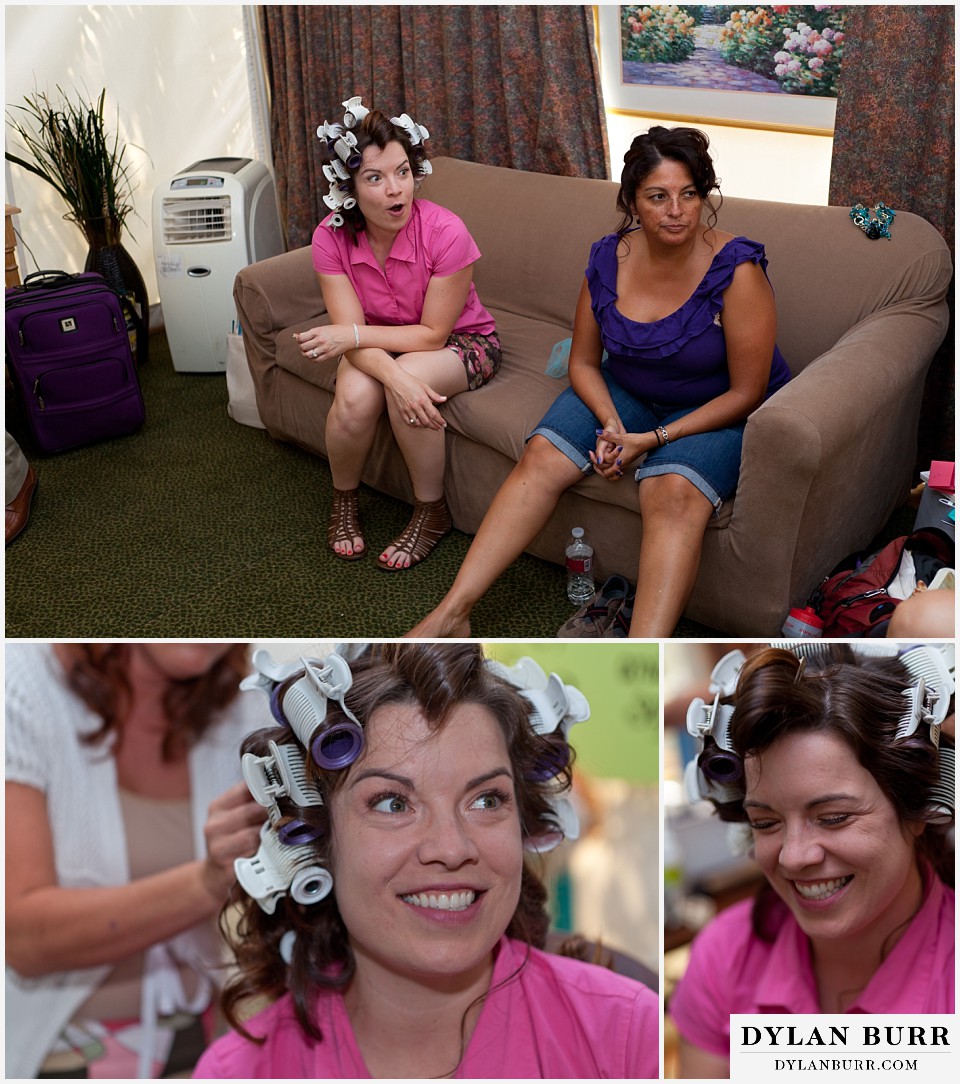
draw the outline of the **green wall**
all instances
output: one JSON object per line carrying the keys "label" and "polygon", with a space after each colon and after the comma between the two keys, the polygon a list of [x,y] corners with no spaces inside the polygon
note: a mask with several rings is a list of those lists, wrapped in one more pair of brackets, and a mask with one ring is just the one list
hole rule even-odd
{"label": "green wall", "polygon": [[590,720],[574,726],[570,733],[571,744],[576,748],[578,769],[592,776],[624,779],[634,783],[655,784],[659,778],[659,646],[655,644],[578,641],[568,643],[539,641],[527,643],[488,643],[484,645],[487,655],[510,666],[524,655],[533,658],[547,673],[556,672],[565,683],[578,687],[588,699],[591,709]]}

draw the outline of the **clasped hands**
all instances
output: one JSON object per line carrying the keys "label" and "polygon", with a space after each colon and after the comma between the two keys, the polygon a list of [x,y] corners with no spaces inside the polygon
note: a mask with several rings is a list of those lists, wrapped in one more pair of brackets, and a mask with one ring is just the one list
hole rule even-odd
{"label": "clasped hands", "polygon": [[618,481],[623,475],[626,468],[642,455],[658,446],[655,434],[651,433],[630,434],[622,431],[622,424],[618,418],[607,419],[605,427],[597,430],[597,441],[596,450],[589,453],[595,472],[609,481]]}

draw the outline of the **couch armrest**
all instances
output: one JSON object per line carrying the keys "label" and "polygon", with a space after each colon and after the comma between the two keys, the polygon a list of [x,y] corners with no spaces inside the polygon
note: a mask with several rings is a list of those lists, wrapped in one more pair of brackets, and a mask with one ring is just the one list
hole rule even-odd
{"label": "couch armrest", "polygon": [[303,247],[247,266],[236,275],[233,294],[243,333],[246,356],[255,387],[259,414],[271,435],[282,438],[286,436],[279,423],[281,394],[276,386],[278,367],[276,363],[277,335],[286,328],[311,321],[325,314],[325,307],[313,267],[310,247]]}
{"label": "couch armrest", "polygon": [[722,557],[726,597],[756,598],[765,593],[764,584],[780,584],[781,598],[767,600],[765,614],[748,617],[743,631],[774,630],[791,605],[804,602],[821,578],[845,555],[868,544],[908,493],[915,458],[919,412],[926,371],[948,327],[948,312],[941,296],[896,304],[863,319],[750,417],[745,433],[740,480]]}

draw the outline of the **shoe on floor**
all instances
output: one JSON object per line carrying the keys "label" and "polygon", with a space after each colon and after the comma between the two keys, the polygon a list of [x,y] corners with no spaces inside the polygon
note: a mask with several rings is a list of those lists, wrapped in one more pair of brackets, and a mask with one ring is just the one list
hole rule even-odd
{"label": "shoe on floor", "polygon": [[37,476],[32,466],[28,466],[28,471],[20,490],[12,502],[6,505],[5,516],[5,544],[9,544],[21,533],[28,523],[32,498],[37,485]]}

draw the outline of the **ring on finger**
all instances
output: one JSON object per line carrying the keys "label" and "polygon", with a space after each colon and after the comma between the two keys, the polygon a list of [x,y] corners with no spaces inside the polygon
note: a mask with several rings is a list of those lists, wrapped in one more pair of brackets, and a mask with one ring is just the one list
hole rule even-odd
{"label": "ring on finger", "polygon": [[411,417],[408,419],[409,423],[409,424],[414,425],[417,421],[416,417]]}
{"label": "ring on finger", "polygon": [[310,356],[315,359],[318,357],[318,352],[316,348],[314,348],[311,352]]}

